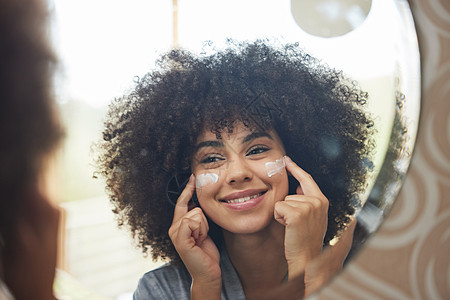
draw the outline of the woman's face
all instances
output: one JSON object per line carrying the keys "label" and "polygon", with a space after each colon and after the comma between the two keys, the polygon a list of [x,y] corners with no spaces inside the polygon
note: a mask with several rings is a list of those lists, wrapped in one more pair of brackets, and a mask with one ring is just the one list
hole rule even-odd
{"label": "woman's face", "polygon": [[196,149],[193,158],[192,168],[196,178],[196,192],[201,207],[206,215],[218,225],[224,229],[233,233],[252,233],[260,231],[274,221],[273,215],[275,202],[283,200],[288,193],[288,180],[283,158],[285,151],[282,143],[276,132],[272,130],[264,132],[260,131],[252,131],[240,124],[234,127],[233,133],[222,132],[222,139],[217,139],[215,134],[208,131],[199,136]]}

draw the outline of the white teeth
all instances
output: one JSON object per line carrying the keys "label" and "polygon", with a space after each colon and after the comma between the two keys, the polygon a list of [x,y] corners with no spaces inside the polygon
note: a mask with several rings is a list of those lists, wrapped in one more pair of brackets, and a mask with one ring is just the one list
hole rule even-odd
{"label": "white teeth", "polygon": [[241,203],[260,196],[264,193],[260,193],[258,194],[246,197],[230,200],[225,201],[228,203]]}

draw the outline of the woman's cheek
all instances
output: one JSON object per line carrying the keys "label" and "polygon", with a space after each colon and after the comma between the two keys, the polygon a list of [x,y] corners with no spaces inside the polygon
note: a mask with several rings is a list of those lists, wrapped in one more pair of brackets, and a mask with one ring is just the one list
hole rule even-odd
{"label": "woman's cheek", "polygon": [[264,164],[267,174],[267,175],[270,179],[273,176],[277,175],[281,175],[286,171],[285,168],[285,163],[283,157],[281,157],[281,158],[274,161],[271,161],[265,162],[265,166]]}
{"label": "woman's cheek", "polygon": [[196,189],[197,197],[202,207],[208,203],[207,199],[215,199],[215,192],[220,185],[221,176],[220,172],[206,172],[204,173],[196,174]]}
{"label": "woman's cheek", "polygon": [[219,179],[219,175],[215,173],[203,173],[196,176],[196,188],[199,189],[200,189],[206,186],[217,183],[218,179]]}
{"label": "woman's cheek", "polygon": [[275,193],[275,201],[282,201],[288,195],[289,187],[288,176],[283,157],[281,157],[273,161],[268,161],[264,162],[264,173],[263,175],[271,186]]}

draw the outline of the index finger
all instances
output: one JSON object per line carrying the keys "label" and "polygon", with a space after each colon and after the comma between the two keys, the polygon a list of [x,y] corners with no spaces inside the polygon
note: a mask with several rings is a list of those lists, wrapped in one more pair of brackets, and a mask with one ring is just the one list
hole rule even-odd
{"label": "index finger", "polygon": [[190,177],[188,182],[186,186],[179,197],[175,206],[173,222],[177,221],[189,211],[189,207],[188,204],[195,190],[195,176],[192,174]]}
{"label": "index finger", "polygon": [[301,168],[287,156],[284,156],[285,165],[287,170],[294,176],[300,184],[302,190],[305,195],[319,197],[323,197],[323,194],[318,186],[310,174],[305,171]]}

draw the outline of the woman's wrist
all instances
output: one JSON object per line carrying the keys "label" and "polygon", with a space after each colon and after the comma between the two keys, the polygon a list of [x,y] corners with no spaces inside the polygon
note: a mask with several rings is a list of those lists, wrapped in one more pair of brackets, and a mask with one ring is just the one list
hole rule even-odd
{"label": "woman's wrist", "polygon": [[222,283],[221,279],[213,279],[207,280],[193,279],[191,290],[191,299],[195,300],[196,299],[218,299],[220,300],[221,296]]}
{"label": "woman's wrist", "polygon": [[286,254],[286,258],[288,265],[289,278],[295,277],[305,273],[307,266],[316,258],[320,256],[321,252],[321,248],[318,247],[314,249],[310,248],[300,251],[294,252]]}
{"label": "woman's wrist", "polygon": [[296,255],[295,258],[291,258],[287,260],[288,265],[288,269],[289,279],[291,279],[301,275],[304,275],[307,265],[311,260],[313,256],[309,254],[311,253],[301,253],[303,254]]}

